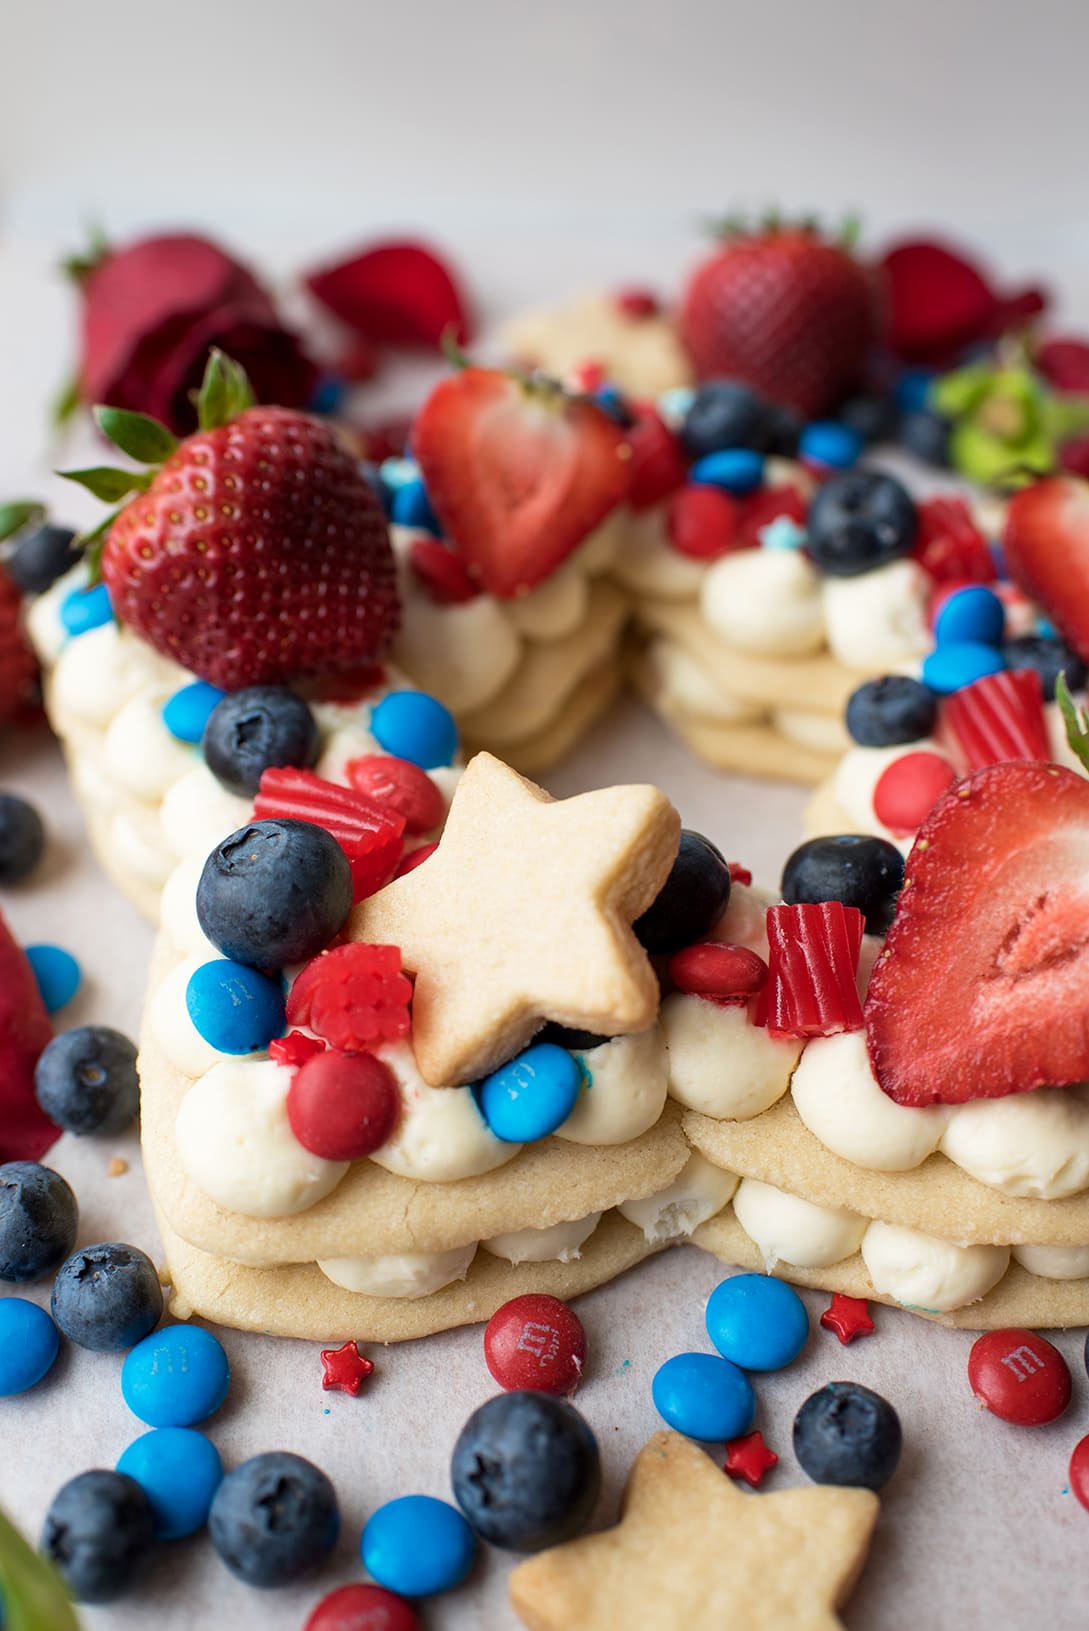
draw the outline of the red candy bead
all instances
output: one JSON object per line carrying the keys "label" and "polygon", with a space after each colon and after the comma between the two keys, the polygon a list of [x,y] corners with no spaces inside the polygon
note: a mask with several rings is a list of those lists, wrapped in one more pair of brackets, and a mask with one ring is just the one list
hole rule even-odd
{"label": "red candy bead", "polygon": [[968,1361],[968,1377],[973,1393],[982,1405],[1001,1419],[1021,1426],[1035,1426],[1051,1422],[1061,1416],[1070,1402],[1072,1384],[1069,1368],[1058,1349],[1036,1333],[1017,1327],[986,1333],[973,1344]]}
{"label": "red candy bead", "polygon": [[350,1161],[369,1155],[389,1139],[400,1116],[400,1097],[395,1080],[386,1064],[369,1054],[345,1054],[329,1049],[308,1059],[298,1070],[287,1095],[287,1114],[293,1133],[303,1147],[323,1160]]}
{"label": "red candy bead", "polygon": [[735,549],[740,509],[737,501],[719,488],[709,485],[689,485],[678,489],[669,502],[667,517],[667,532],[669,543],[679,553],[695,560],[713,560]]}
{"label": "red candy bead", "polygon": [[442,792],[426,772],[414,763],[391,755],[375,754],[351,760],[346,766],[347,779],[352,788],[366,798],[381,806],[390,808],[404,816],[406,834],[417,835],[430,831],[442,821],[446,807]]}
{"label": "red candy bead", "polygon": [[905,836],[914,832],[924,820],[939,797],[953,785],[957,777],[948,760],[938,754],[927,751],[917,751],[905,755],[893,761],[882,774],[874,789],[873,802],[875,815],[882,824],[897,836]]}
{"label": "red candy bead", "polygon": [[1082,1506],[1089,1510],[1089,1434],[1079,1441],[1072,1453],[1069,1465],[1068,1478],[1070,1489]]}
{"label": "red candy bead", "polygon": [[484,1359],[493,1378],[505,1390],[531,1389],[555,1395],[570,1395],[575,1391],[583,1372],[586,1354],[586,1335],[581,1321],[563,1301],[545,1294],[525,1294],[504,1304],[491,1318],[484,1333]]}
{"label": "red candy bead", "polygon": [[680,991],[705,997],[729,998],[746,1001],[757,993],[765,983],[768,973],[767,965],[758,954],[743,946],[713,942],[703,942],[689,946],[673,954],[668,963],[668,973],[673,983]]}
{"label": "red candy bead", "polygon": [[303,1631],[423,1631],[422,1624],[414,1608],[402,1598],[380,1586],[368,1582],[346,1586],[333,1591],[316,1606],[305,1623]]}

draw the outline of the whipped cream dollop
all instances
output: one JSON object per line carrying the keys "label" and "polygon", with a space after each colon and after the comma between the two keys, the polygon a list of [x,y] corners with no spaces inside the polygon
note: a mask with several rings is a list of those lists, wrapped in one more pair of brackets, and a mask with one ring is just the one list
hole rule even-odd
{"label": "whipped cream dollop", "polygon": [[873,1221],[866,1230],[861,1243],[861,1255],[876,1290],[907,1307],[929,1312],[948,1312],[980,1300],[1000,1281],[1009,1266],[1010,1250],[1009,1246],[976,1245],[960,1246],[908,1229]]}
{"label": "whipped cream dollop", "polygon": [[524,1147],[497,1139],[480,1113],[470,1087],[432,1087],[421,1076],[410,1039],[387,1044],[375,1051],[391,1070],[399,1088],[403,1114],[391,1137],[370,1156],[371,1160],[398,1176],[425,1182],[442,1182],[481,1175],[507,1163]]}
{"label": "whipped cream dollop", "polygon": [[734,696],[721,686],[682,644],[665,636],[657,636],[649,641],[643,652],[644,673],[653,689],[655,698],[663,708],[723,724],[750,724],[764,717],[764,709],[759,705]]}
{"label": "whipped cream dollop", "polygon": [[701,587],[700,604],[704,619],[717,636],[735,649],[757,656],[796,658],[815,654],[825,646],[826,634],[821,575],[799,550],[743,549],[722,557],[707,570]]}
{"label": "whipped cream dollop", "polygon": [[867,1219],[846,1209],[820,1206],[755,1179],[746,1178],[741,1181],[733,1198],[735,1216],[746,1234],[758,1245],[769,1273],[780,1261],[799,1268],[816,1268],[830,1266],[852,1255],[859,1247],[867,1227]]}
{"label": "whipped cream dollop", "polygon": [[347,1291],[373,1297],[412,1299],[423,1297],[465,1278],[476,1254],[476,1242],[442,1252],[390,1254],[372,1257],[344,1257],[319,1260],[317,1265],[326,1278]]}
{"label": "whipped cream dollop", "polygon": [[524,1262],[558,1261],[564,1263],[577,1259],[586,1240],[591,1237],[603,1214],[596,1212],[582,1219],[558,1223],[546,1228],[529,1228],[497,1234],[481,1241],[480,1245],[493,1256],[505,1259],[515,1266]]}
{"label": "whipped cream dollop", "polygon": [[715,1166],[694,1150],[679,1174],[666,1188],[646,1198],[622,1203],[617,1209],[630,1222],[642,1230],[649,1244],[658,1246],[689,1237],[699,1225],[716,1215],[728,1204],[738,1185],[737,1176]]}
{"label": "whipped cream dollop", "polygon": [[557,1130],[555,1136],[582,1144],[600,1146],[622,1144],[643,1134],[659,1120],[668,1095],[668,1062],[665,1041],[658,1024],[643,1032],[616,1037],[577,1055],[583,1071],[583,1080],[575,1108]]}
{"label": "whipped cream dollop", "polygon": [[766,1029],[753,1026],[744,1007],[722,1007],[693,995],[674,993],[663,1002],[660,1017],[668,1052],[670,1095],[688,1108],[722,1119],[751,1119],[779,1100],[786,1093],[802,1043],[770,1037]]}
{"label": "whipped cream dollop", "polygon": [[925,615],[933,581],[916,560],[902,559],[852,577],[824,577],[821,584],[822,608],[828,644],[834,656],[847,667],[867,672],[885,672],[923,656],[933,644]]}

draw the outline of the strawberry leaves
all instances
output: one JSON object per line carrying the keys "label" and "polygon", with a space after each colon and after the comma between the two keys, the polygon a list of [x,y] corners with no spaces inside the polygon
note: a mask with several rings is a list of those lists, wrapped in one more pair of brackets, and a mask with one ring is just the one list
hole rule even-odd
{"label": "strawberry leaves", "polygon": [[1056,683],[1055,698],[1062,716],[1069,746],[1082,765],[1089,771],[1089,713],[1076,707],[1067,684],[1065,673],[1060,673]]}
{"label": "strawberry leaves", "polygon": [[9,1631],[78,1631],[78,1620],[60,1577],[46,1560],[36,1554],[7,1520],[0,1513],[0,1589],[5,1611],[5,1625]]}
{"label": "strawberry leaves", "polygon": [[45,519],[47,509],[40,501],[11,501],[0,505],[0,543],[32,524],[37,525]]}
{"label": "strawberry leaves", "polygon": [[178,446],[177,438],[160,422],[142,414],[98,404],[93,410],[95,420],[104,435],[122,452],[139,463],[150,465],[162,464]]}
{"label": "strawberry leaves", "polygon": [[216,347],[210,352],[202,384],[196,398],[199,425],[201,430],[212,430],[228,423],[256,402],[254,391],[243,368]]}

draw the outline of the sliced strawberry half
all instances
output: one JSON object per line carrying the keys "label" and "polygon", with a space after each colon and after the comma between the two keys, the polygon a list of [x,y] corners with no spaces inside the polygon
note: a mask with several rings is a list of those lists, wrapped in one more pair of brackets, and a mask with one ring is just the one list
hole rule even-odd
{"label": "sliced strawberry half", "polygon": [[1089,482],[1071,475],[1047,477],[1018,493],[1009,505],[1004,541],[1005,557],[1010,574],[1028,596],[1042,605],[1065,639],[1083,659],[1089,660]]}
{"label": "sliced strawberry half", "polygon": [[882,1089],[901,1105],[954,1103],[1076,1083],[1089,1077],[1089,781],[1057,765],[1008,762],[981,769],[940,799],[922,826],[908,860],[897,913],[870,982],[864,1011],[870,1058]]}
{"label": "sliced strawberry half", "polygon": [[551,381],[520,379],[502,371],[468,367],[440,383],[421,410],[413,434],[413,446],[433,507],[470,571],[493,595],[511,598],[543,581],[624,498],[628,487],[629,450],[622,430],[594,402],[569,395]]}

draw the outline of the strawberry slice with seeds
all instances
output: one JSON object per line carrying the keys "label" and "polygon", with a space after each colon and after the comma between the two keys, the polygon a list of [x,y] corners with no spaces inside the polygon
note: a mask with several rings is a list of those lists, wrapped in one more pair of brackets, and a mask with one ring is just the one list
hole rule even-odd
{"label": "strawberry slice with seeds", "polygon": [[1005,559],[1011,576],[1030,598],[1040,602],[1067,642],[1085,659],[1089,659],[1089,482],[1070,475],[1047,477],[1017,493],[1009,505],[1004,540]]}
{"label": "strawberry slice with seeds", "polygon": [[622,430],[591,400],[570,396],[554,382],[538,378],[522,379],[501,371],[467,367],[439,384],[422,409],[413,432],[413,446],[433,507],[472,575],[497,597],[511,598],[543,581],[624,498],[628,487],[628,447]]}
{"label": "strawberry slice with seeds", "polygon": [[767,1030],[774,1037],[819,1037],[862,1028],[863,1014],[855,980],[864,929],[863,913],[838,901],[775,906],[768,909],[769,971],[767,990]]}
{"label": "strawberry slice with seeds", "polygon": [[254,806],[255,814],[260,820],[268,817],[294,818],[322,826],[338,841],[347,856],[351,869],[356,903],[379,890],[392,878],[401,855],[406,817],[391,806],[380,806],[351,791],[302,769],[276,768],[264,771]]}
{"label": "strawberry slice with seeds", "polygon": [[1089,781],[1062,767],[1017,761],[982,768],[945,795],[930,812],[910,853],[896,917],[871,979],[864,1010],[870,1058],[882,1090],[900,1104],[957,1103],[1079,1082],[1089,1077]]}
{"label": "strawberry slice with seeds", "polygon": [[361,1052],[407,1035],[410,1027],[409,1007],[413,985],[401,969],[401,950],[396,946],[351,943],[321,954],[309,962],[293,983],[285,1005],[289,1025],[305,1025],[341,1052]]}
{"label": "strawberry slice with seeds", "polygon": [[954,734],[972,770],[1009,760],[1034,760],[1046,762],[1052,758],[1046,727],[1041,676],[1034,670],[1019,670],[988,675],[948,697],[944,707],[944,721]]}

